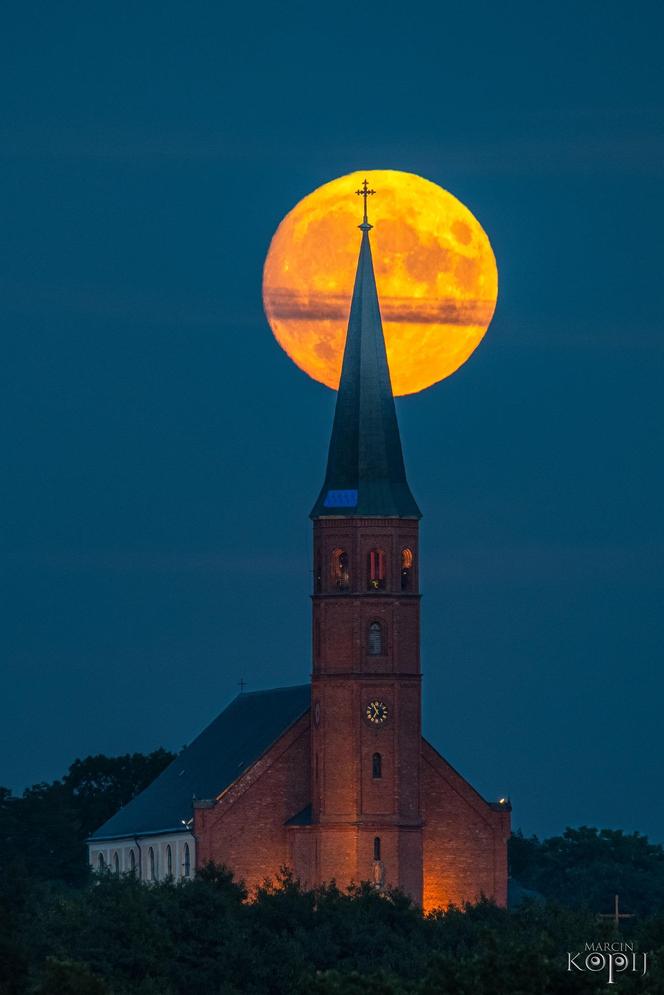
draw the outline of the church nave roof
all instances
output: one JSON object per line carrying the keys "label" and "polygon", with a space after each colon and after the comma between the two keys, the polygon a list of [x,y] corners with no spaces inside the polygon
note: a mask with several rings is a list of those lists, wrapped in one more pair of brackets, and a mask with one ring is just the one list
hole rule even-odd
{"label": "church nave roof", "polygon": [[215,798],[247,770],[272,744],[282,733],[306,712],[310,704],[311,686],[308,684],[240,694],[202,731],[148,787],[122,808],[90,836],[89,841],[95,841],[187,831],[187,822],[192,819],[192,800]]}

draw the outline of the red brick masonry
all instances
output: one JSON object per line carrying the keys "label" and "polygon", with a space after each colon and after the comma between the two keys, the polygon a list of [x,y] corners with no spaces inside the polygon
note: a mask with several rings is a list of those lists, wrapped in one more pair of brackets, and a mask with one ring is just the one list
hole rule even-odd
{"label": "red brick masonry", "polygon": [[[325,849],[324,863],[336,873],[327,875],[344,885],[357,878],[359,855],[367,850],[362,837],[373,835],[374,829],[366,824],[327,826],[323,830],[326,840],[321,842],[321,826],[286,826],[286,822],[310,803],[310,722],[307,714],[283,734],[266,753],[209,807],[196,807],[194,829],[197,842],[197,862],[200,867],[210,860],[228,865],[251,890],[268,878],[274,878],[281,866],[290,867],[305,885],[314,885],[318,879],[315,869],[322,857],[317,848]],[[510,812],[491,807],[426,741],[422,739],[421,768],[423,794],[423,905],[426,910],[474,899],[483,894],[504,906],[507,898],[507,870],[506,847],[510,829]],[[381,828],[386,878],[418,877],[418,852],[408,853],[408,835],[400,832],[401,853],[393,852],[388,830]],[[400,873],[394,874],[395,863],[402,864]]]}
{"label": "red brick masonry", "polygon": [[[418,524],[415,519],[337,517],[314,521],[314,550],[312,710],[279,737],[266,753],[210,804],[194,809],[198,865],[211,860],[226,864],[252,889],[288,865],[306,886],[335,879],[340,885],[367,880],[400,887],[427,910],[486,896],[505,906],[507,894],[507,840],[510,830],[509,811],[486,802],[422,737],[419,627]],[[371,703],[378,702],[386,718],[371,722]],[[310,805],[310,818],[286,824]],[[404,554],[408,554],[411,570],[403,575]],[[377,644],[369,639],[373,628],[381,634]]]}

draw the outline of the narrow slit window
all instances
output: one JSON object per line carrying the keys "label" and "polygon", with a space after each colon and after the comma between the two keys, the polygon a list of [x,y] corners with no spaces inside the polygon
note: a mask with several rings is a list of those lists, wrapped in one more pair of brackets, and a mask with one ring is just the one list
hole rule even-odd
{"label": "narrow slit window", "polygon": [[167,861],[167,875],[172,877],[172,850],[170,845],[167,845],[166,853]]}
{"label": "narrow slit window", "polygon": [[191,870],[190,859],[190,851],[188,843],[185,843],[184,848],[183,861],[184,877],[189,879]]}
{"label": "narrow slit window", "polygon": [[372,760],[372,776],[374,779],[378,779],[382,778],[382,758],[380,753],[374,753]]}
{"label": "narrow slit window", "polygon": [[383,550],[377,549],[372,549],[368,555],[368,581],[367,585],[369,590],[381,590],[385,588],[385,558]]}
{"label": "narrow slit window", "polygon": [[136,872],[136,859],[135,854],[132,848],[129,855],[130,865],[130,871],[133,876]]}
{"label": "narrow slit window", "polygon": [[370,623],[368,634],[368,654],[374,656],[379,656],[383,654],[383,636],[382,627],[380,622],[375,621]]}
{"label": "narrow slit window", "polygon": [[98,855],[97,866],[99,872],[103,872],[105,868],[105,862],[103,854],[100,852]]}
{"label": "narrow slit window", "polygon": [[120,873],[119,857],[116,851],[113,858],[113,867],[115,875]]}
{"label": "narrow slit window", "polygon": [[156,867],[154,850],[151,846],[148,851],[149,880],[153,881],[156,880]]}
{"label": "narrow slit window", "polygon": [[374,853],[374,861],[381,861],[381,840],[378,836],[374,838],[374,843],[373,847]]}

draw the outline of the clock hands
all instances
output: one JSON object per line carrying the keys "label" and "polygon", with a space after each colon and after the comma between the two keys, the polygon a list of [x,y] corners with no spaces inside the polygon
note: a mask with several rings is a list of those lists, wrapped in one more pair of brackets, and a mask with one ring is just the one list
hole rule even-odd
{"label": "clock hands", "polygon": [[375,724],[379,724],[386,721],[388,714],[388,708],[382,701],[375,700],[368,702],[366,709],[366,716],[368,720]]}

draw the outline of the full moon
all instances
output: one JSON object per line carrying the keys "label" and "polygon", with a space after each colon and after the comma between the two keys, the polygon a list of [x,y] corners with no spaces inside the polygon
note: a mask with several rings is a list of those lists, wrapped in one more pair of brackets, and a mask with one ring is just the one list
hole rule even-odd
{"label": "full moon", "polygon": [[357,227],[362,220],[362,199],[354,195],[366,177],[376,193],[368,198],[369,222],[374,226],[370,238],[392,384],[395,396],[418,392],[451,375],[467,360],[484,336],[495,310],[498,283],[495,257],[485,231],[467,207],[439,185],[413,174],[390,169],[351,173],[328,182],[307,195],[286,215],[273,236],[263,270],[263,305],[275,338],[296,365],[316,380],[332,388],[338,388],[350,305],[361,236]]}

